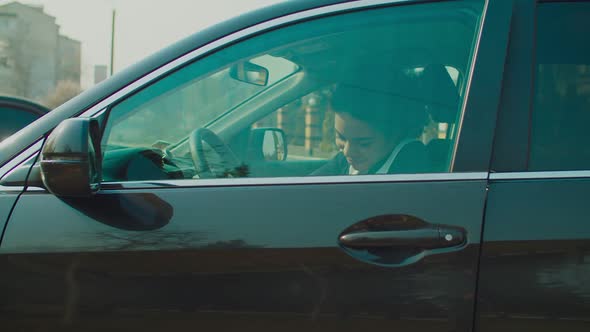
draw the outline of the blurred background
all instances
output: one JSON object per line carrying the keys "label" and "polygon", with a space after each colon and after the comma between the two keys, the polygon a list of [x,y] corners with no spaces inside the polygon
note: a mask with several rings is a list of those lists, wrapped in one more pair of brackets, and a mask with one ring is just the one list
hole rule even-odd
{"label": "blurred background", "polygon": [[281,0],[218,0],[212,1],[192,0],[30,0],[8,1],[0,0],[0,96],[12,96],[25,98],[41,104],[51,109],[58,106],[79,93],[161,48],[166,46],[206,27],[260,7],[276,3]]}

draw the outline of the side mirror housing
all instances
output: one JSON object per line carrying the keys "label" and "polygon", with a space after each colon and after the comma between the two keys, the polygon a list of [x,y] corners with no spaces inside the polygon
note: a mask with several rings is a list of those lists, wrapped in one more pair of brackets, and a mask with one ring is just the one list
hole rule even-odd
{"label": "side mirror housing", "polygon": [[65,120],[58,125],[48,137],[42,150],[40,163],[42,180],[46,188],[56,196],[67,197],[88,197],[99,191],[102,174],[101,163],[100,132],[98,120],[89,118],[74,118]]}
{"label": "side mirror housing", "polygon": [[256,128],[251,131],[248,157],[251,160],[278,161],[286,160],[287,156],[287,144],[285,134],[283,130],[278,128]]}

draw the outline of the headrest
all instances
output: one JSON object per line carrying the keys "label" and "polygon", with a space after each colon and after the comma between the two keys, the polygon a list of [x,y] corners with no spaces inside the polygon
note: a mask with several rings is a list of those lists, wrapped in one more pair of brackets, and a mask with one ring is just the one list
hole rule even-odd
{"label": "headrest", "polygon": [[430,170],[433,172],[449,172],[449,163],[452,141],[448,139],[432,139],[426,146],[432,169]]}
{"label": "headrest", "polygon": [[[410,75],[401,70],[397,72],[391,72],[386,75],[374,75],[376,71],[368,70],[352,70],[350,75],[345,79],[341,80],[339,85],[334,94],[333,101],[333,107],[338,108],[336,95],[344,96],[341,102],[346,108],[366,111],[368,107],[378,107],[390,109],[392,105],[399,105],[398,109],[402,109],[411,112],[424,111],[432,117],[435,122],[455,123],[458,112],[460,100],[457,87],[443,64],[429,64],[420,72],[415,75]],[[362,77],[358,72],[365,73]],[[373,75],[370,77],[363,77],[366,75]]]}
{"label": "headrest", "polygon": [[452,123],[456,122],[456,118],[459,111],[459,102],[460,100],[457,87],[453,81],[447,70],[443,65],[437,64],[426,65],[419,79],[421,87],[420,92],[424,101],[428,112],[432,117],[435,122],[441,122]]}

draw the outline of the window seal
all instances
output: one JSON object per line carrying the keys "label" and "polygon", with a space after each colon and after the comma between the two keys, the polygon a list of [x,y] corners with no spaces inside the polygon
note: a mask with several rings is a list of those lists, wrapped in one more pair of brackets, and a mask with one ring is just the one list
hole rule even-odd
{"label": "window seal", "polygon": [[327,185],[350,184],[387,183],[427,182],[470,181],[487,181],[488,177],[488,172],[468,172],[464,173],[438,173],[416,174],[401,174],[369,175],[353,176],[349,175],[333,176],[287,177],[273,178],[245,178],[223,179],[192,179],[141,181],[107,182],[101,184],[103,190],[142,189],[202,187],[228,187],[261,186],[292,185]]}

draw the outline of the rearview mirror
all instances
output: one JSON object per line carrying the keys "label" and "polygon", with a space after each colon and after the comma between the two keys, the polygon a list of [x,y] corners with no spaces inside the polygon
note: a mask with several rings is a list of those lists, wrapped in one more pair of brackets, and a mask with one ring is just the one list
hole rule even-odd
{"label": "rearview mirror", "polygon": [[287,145],[284,130],[277,128],[256,128],[251,131],[249,153],[249,160],[280,161],[286,160],[287,154]]}
{"label": "rearview mirror", "polygon": [[49,191],[57,196],[70,197],[88,197],[95,193],[99,190],[102,175],[101,168],[100,133],[98,120],[89,118],[72,118],[61,122],[48,137],[41,152],[41,177],[45,186]]}
{"label": "rearview mirror", "polygon": [[268,83],[269,72],[266,68],[248,61],[244,61],[233,65],[230,69],[230,77],[239,81],[255,85],[262,86],[266,86]]}

